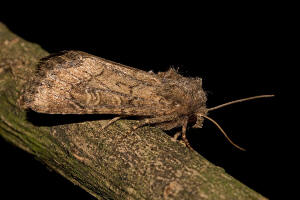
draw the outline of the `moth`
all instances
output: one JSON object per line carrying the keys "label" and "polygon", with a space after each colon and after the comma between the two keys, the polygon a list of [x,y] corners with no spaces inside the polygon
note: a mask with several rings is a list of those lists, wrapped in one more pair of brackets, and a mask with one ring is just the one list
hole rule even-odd
{"label": "moth", "polygon": [[52,114],[110,114],[117,115],[105,127],[118,120],[130,116],[135,116],[140,117],[139,123],[131,129],[133,130],[146,125],[153,125],[165,130],[170,130],[177,127],[182,127],[181,136],[186,146],[190,147],[186,134],[188,124],[192,124],[194,128],[202,128],[204,117],[214,123],[234,146],[242,150],[242,148],[232,142],[220,126],[212,119],[208,116],[208,112],[231,104],[257,98],[270,97],[274,95],[262,95],[238,100],[210,108],[205,107],[207,99],[206,94],[202,87],[202,79],[197,77],[196,78],[184,77],[172,68],[165,72],[160,72],[156,73],[144,71],[117,63],[79,51],[64,51],[59,53],[43,58],[38,65],[37,71],[23,90],[19,100],[20,106],[25,109],[29,108],[37,112]]}

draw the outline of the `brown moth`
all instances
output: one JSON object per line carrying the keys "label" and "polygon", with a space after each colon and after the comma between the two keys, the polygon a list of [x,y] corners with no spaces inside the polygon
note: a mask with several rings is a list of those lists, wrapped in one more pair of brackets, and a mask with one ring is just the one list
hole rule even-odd
{"label": "brown moth", "polygon": [[243,149],[235,144],[230,140],[222,129],[214,120],[207,116],[209,111],[234,103],[256,98],[269,97],[274,95],[264,95],[252,97],[231,102],[212,108],[206,108],[207,97],[202,87],[202,78],[189,78],[181,76],[177,71],[172,68],[165,72],[160,72],[156,74],[152,72],[147,72],[110,61],[79,51],[64,51],[55,55],[51,55],[41,60],[36,74],[22,92],[19,102],[22,108],[29,108],[37,112],[52,114],[113,114],[117,116],[109,122],[107,126],[122,117],[131,116],[138,116],[142,118],[132,130],[148,124],[152,124],[164,130],[169,130],[178,127],[182,127],[182,138],[186,145],[190,147],[189,143],[186,138],[186,131],[188,123],[192,123],[194,128],[202,128],[204,118],[208,119],[218,126],[222,132],[230,142],[239,149]]}

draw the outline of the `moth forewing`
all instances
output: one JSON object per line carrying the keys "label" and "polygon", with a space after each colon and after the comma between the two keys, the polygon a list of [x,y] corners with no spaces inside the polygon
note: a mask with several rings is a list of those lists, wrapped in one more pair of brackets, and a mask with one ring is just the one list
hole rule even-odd
{"label": "moth forewing", "polygon": [[19,103],[25,108],[30,108],[37,112],[56,114],[87,114],[91,113],[102,114],[130,115],[139,116],[150,116],[167,115],[175,110],[171,108],[177,103],[172,99],[168,99],[168,95],[161,95],[165,92],[171,93],[168,89],[173,87],[174,81],[170,79],[159,77],[158,75],[129,67],[112,62],[78,51],[69,51],[43,59],[38,66],[39,71],[29,84],[28,90],[24,90]]}

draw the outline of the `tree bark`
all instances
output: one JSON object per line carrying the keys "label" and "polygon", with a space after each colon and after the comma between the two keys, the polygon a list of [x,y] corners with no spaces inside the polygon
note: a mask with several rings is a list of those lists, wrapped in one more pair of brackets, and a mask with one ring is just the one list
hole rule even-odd
{"label": "tree bark", "polygon": [[0,23],[0,135],[9,142],[28,152],[73,183],[78,185],[98,199],[187,199],[191,200],[208,199],[265,199],[265,198],[225,173],[223,169],[213,165],[196,152],[190,150],[180,143],[175,141],[169,136],[157,128],[151,127],[144,127],[139,129],[132,134],[125,134],[135,122],[134,120],[119,120],[102,132],[101,126],[108,122],[97,115],[48,115],[25,111],[19,108],[16,103],[22,88],[35,71],[36,65],[40,58],[49,54],[39,46],[28,42],[10,32],[4,25]]}

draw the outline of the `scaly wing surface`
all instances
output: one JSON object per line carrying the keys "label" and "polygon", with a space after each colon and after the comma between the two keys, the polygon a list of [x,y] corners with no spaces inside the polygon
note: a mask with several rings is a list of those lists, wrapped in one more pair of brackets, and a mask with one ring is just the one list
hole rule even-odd
{"label": "scaly wing surface", "polygon": [[25,90],[20,102],[23,107],[32,109],[38,112],[53,114],[91,114],[89,113],[102,114],[132,115],[141,116],[150,116],[168,114],[170,106],[174,103],[157,93],[163,89],[164,85],[162,82],[164,80],[155,74],[136,69],[106,60],[83,52],[75,51],[67,51],[60,54],[50,56],[41,60],[38,69],[37,75],[33,78],[27,89]]}

